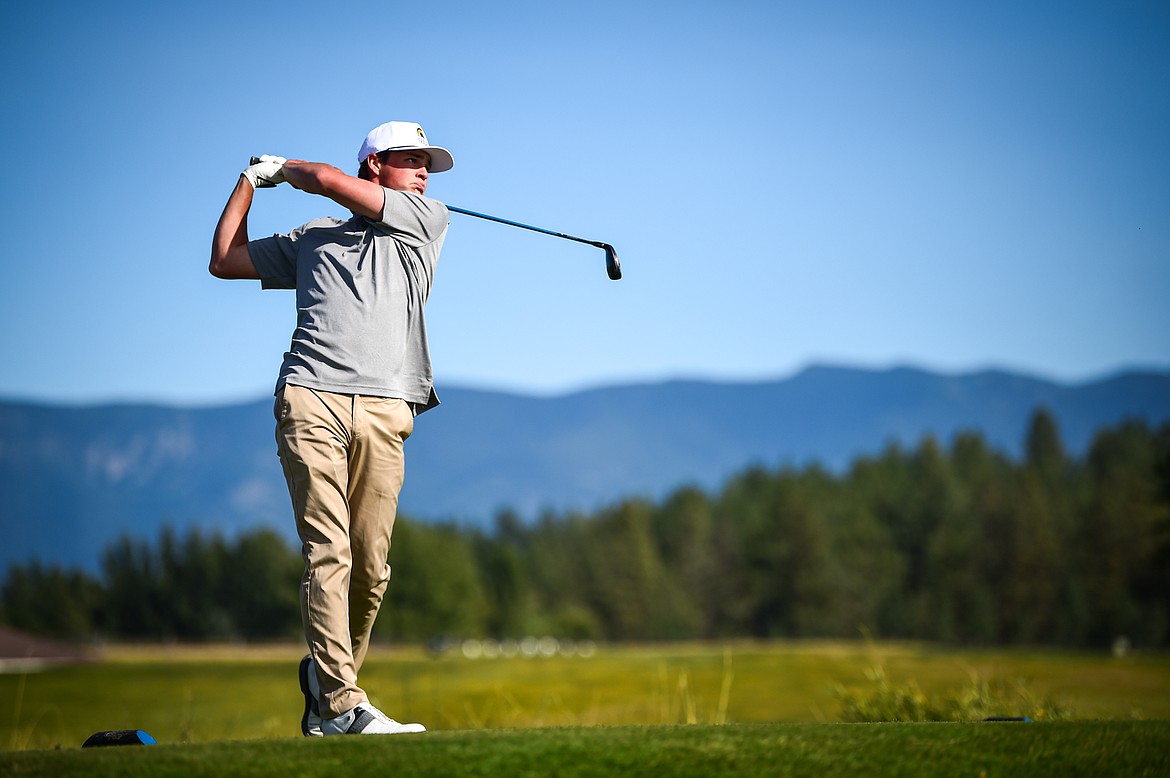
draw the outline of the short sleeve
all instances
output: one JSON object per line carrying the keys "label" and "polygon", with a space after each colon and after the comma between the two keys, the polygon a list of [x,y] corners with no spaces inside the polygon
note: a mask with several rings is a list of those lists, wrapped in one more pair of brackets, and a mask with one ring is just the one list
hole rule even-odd
{"label": "short sleeve", "polygon": [[433,242],[442,236],[447,227],[449,219],[448,209],[442,202],[410,192],[401,191],[385,188],[385,200],[382,219],[378,226],[401,242],[416,248]]}
{"label": "short sleeve", "polygon": [[252,262],[262,283],[263,289],[296,289],[296,242],[294,236],[277,234],[267,238],[250,241],[248,247]]}

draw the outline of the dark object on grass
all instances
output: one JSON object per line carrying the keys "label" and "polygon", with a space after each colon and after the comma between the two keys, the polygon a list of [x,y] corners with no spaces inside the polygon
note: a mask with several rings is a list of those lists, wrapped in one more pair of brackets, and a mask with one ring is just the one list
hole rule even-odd
{"label": "dark object on grass", "polygon": [[986,722],[1023,722],[1030,723],[1034,720],[1028,717],[988,717],[983,720]]}
{"label": "dark object on grass", "polygon": [[133,745],[151,745],[156,744],[156,740],[149,734],[142,730],[115,730],[94,733],[84,743],[82,747]]}

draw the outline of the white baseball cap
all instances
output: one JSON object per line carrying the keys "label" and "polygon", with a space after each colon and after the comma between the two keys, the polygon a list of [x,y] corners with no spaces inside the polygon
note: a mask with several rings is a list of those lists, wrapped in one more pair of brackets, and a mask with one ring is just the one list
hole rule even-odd
{"label": "white baseball cap", "polygon": [[427,172],[434,173],[443,172],[451,169],[454,163],[452,154],[445,148],[429,145],[425,133],[419,124],[411,122],[389,121],[376,127],[368,133],[358,152],[358,164],[362,164],[370,155],[390,150],[408,150],[413,149],[426,151],[432,160]]}

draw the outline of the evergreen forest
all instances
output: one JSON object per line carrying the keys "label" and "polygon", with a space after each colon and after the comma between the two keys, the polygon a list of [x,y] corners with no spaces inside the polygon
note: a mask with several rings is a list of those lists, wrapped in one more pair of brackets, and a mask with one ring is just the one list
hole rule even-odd
{"label": "evergreen forest", "polygon": [[[945,444],[927,437],[912,448],[892,445],[836,474],[817,467],[750,467],[711,493],[684,484],[659,501],[631,497],[591,513],[547,513],[528,522],[505,510],[487,530],[455,524],[429,524],[399,516],[391,552],[392,580],[374,633],[382,643],[549,635],[565,639],[622,641],[679,639],[856,637],[863,633],[886,639],[916,639],[966,645],[1108,646],[1121,638],[1145,649],[1170,646],[1170,426],[1131,421],[1100,431],[1081,458],[1066,453],[1054,416],[1040,408],[1031,419],[1018,461],[989,448],[978,433],[962,433]],[[71,640],[263,641],[298,637],[300,552],[268,528],[229,539],[215,533],[165,531],[151,541],[126,536],[105,550],[98,573],[32,561],[9,567],[0,590],[0,622],[24,631]]]}

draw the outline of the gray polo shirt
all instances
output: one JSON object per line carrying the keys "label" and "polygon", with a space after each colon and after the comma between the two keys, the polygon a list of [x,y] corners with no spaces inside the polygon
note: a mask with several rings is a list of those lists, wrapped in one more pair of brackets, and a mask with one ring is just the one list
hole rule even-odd
{"label": "gray polo shirt", "polygon": [[297,323],[277,381],[277,392],[285,383],[338,393],[400,398],[416,405],[417,413],[439,404],[434,392],[423,307],[430,293],[435,269],[448,227],[448,209],[440,202],[414,193],[385,189],[385,206],[380,223],[358,215],[346,220],[331,218],[316,219],[286,234],[249,242],[248,249],[264,289],[296,289]]}

